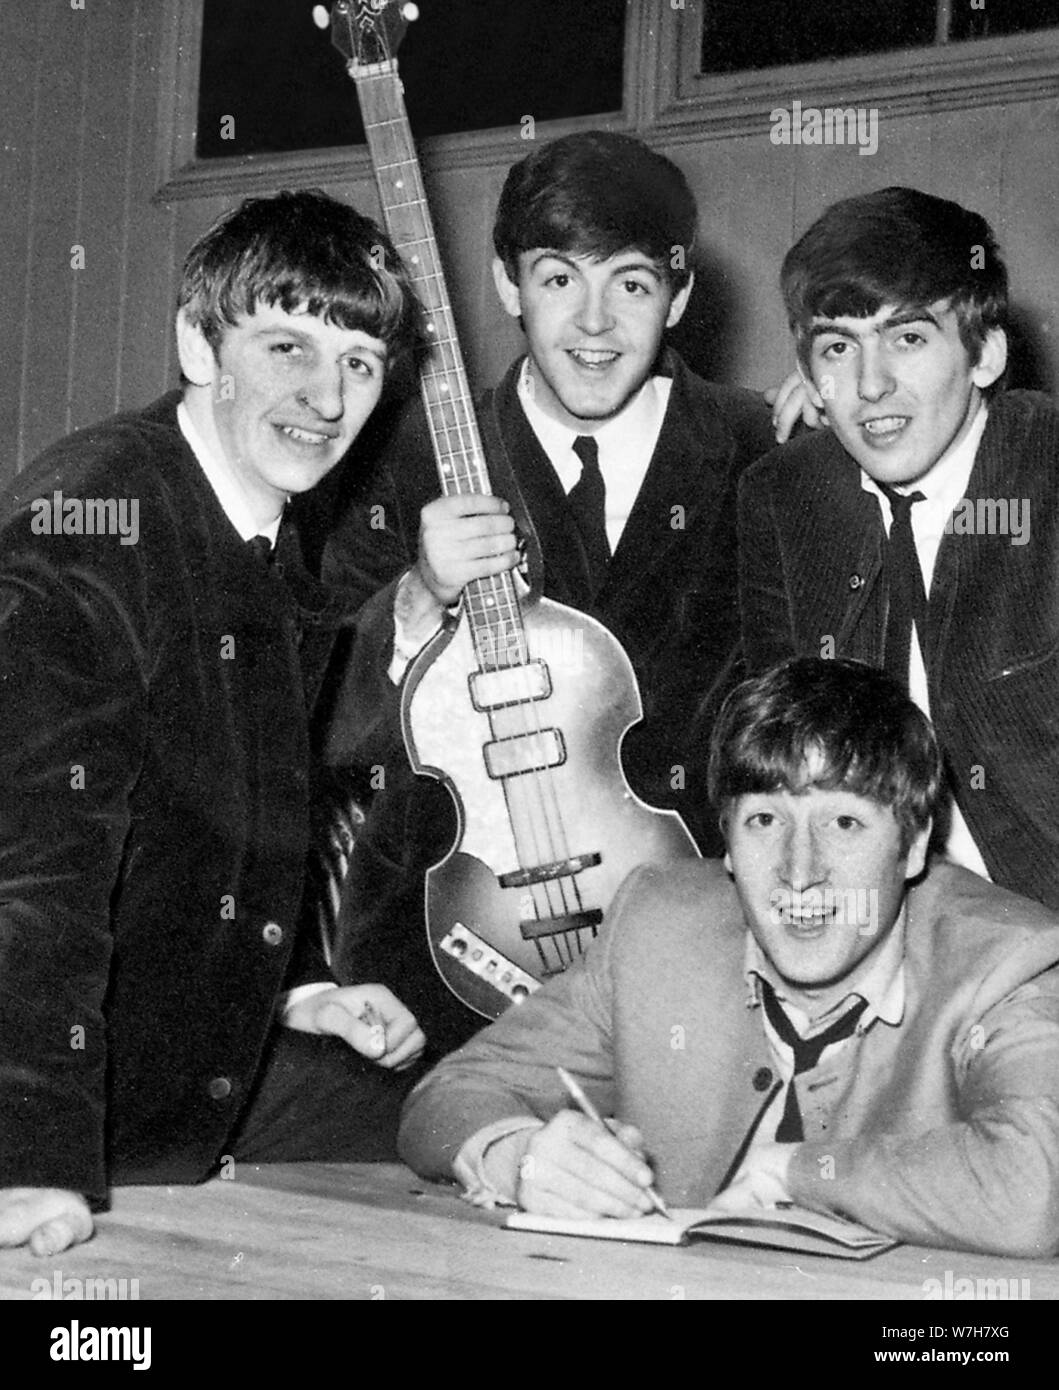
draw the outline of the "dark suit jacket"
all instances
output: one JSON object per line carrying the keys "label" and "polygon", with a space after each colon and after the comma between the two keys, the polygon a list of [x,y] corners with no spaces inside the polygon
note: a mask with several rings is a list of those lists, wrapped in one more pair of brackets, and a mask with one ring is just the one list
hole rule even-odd
{"label": "dark suit jacket", "polygon": [[[721,848],[714,816],[706,805],[704,756],[710,712],[737,676],[738,629],[734,556],[736,487],[739,475],[771,442],[768,411],[759,397],[747,391],[705,383],[670,352],[664,362],[675,378],[656,451],[600,591],[592,598],[583,550],[564,492],[517,399],[519,361],[496,389],[485,393],[478,410],[486,437],[495,431],[505,447],[489,459],[494,490],[510,500],[517,519],[529,516],[541,543],[544,594],[597,617],[622,642],[637,672],[645,720],[625,738],[622,761],[631,784],[648,803],[678,809],[707,853]],[[321,735],[327,762],[383,765],[386,785],[353,858],[344,905],[345,969],[356,980],[381,979],[411,1006],[428,1032],[450,1044],[476,1023],[434,975],[422,921],[422,873],[442,856],[456,836],[448,793],[426,783],[411,797],[406,784],[411,780],[394,713],[394,692],[383,688],[391,654],[393,587],[378,589],[410,566],[417,554],[420,509],[440,493],[423,411],[413,409],[377,472],[328,542],[324,576],[350,593],[352,606],[364,604],[358,624],[358,662],[336,675],[334,705]],[[683,788],[672,788],[672,768],[678,764],[686,770]],[[389,707],[389,724],[379,729],[378,712]],[[376,671],[376,683],[362,683],[365,667]]]}
{"label": "dark suit jacket", "polygon": [[[110,1182],[176,1182],[202,1179],[221,1155],[254,1079],[281,984],[328,977],[320,957],[308,947],[291,962],[308,835],[308,725],[299,642],[308,686],[315,685],[333,641],[322,593],[299,569],[297,536],[283,528],[276,564],[269,570],[248,554],[178,430],[175,392],[141,412],[117,417],[57,443],[21,475],[0,504],[0,946],[0,1185],[43,1185],[80,1190],[98,1201]],[[58,490],[67,498],[130,499],[138,504],[139,537],[127,546],[114,535],[45,535],[34,530],[31,503]]]}
{"label": "dark suit jacket", "polygon": [[[950,534],[942,537],[931,588],[926,658],[931,711],[948,766],[956,799],[995,882],[1059,908],[1059,412],[1049,397],[1013,390],[994,399],[967,490],[968,499],[1018,499],[1030,521],[1028,542],[1016,545],[1008,534]],[[858,467],[829,433],[800,439],[770,454],[745,475],[740,490],[740,597],[747,664],[756,671],[792,654],[849,656],[882,665],[887,599],[883,562],[885,532],[877,499],[862,488]]]}
{"label": "dark suit jacket", "polygon": [[[954,866],[939,862],[908,895],[904,1013],[897,1026],[875,1020],[862,1037],[819,1065],[811,1090],[828,1098],[828,1115],[815,1123],[793,1154],[787,1185],[795,1202],[851,1218],[910,1242],[1019,1255],[1051,1255],[1059,1246],[1059,917]],[[746,926],[735,891],[720,863],[709,861],[637,870],[612,904],[605,929],[583,959],[442,1062],[407,1100],[398,1144],[402,1157],[425,1177],[452,1177],[452,1161],[468,1138],[497,1121],[528,1116],[546,1120],[570,1103],[554,1069],[562,1065],[578,1079],[599,1110],[640,1128],[663,1197],[678,1206],[705,1206],[735,1171],[760,1115],[775,1095],[774,1065],[757,1008],[750,1008],[744,970]]]}

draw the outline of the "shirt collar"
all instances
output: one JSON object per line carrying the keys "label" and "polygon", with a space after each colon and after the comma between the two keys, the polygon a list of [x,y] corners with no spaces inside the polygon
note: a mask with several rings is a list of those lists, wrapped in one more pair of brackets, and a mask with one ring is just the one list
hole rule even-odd
{"label": "shirt collar", "polygon": [[762,951],[752,933],[747,930],[744,972],[748,992],[747,1005],[752,1008],[760,1005],[760,983],[763,979],[770,984],[801,1036],[807,1038],[823,1030],[857,998],[867,1001],[867,1007],[858,1022],[857,1031],[862,1033],[877,1018],[894,1027],[902,1022],[905,1000],[905,948],[906,906],[902,905],[899,919],[872,961],[867,971],[856,983],[856,987],[845,994],[824,1014],[810,1022],[809,1015],[801,1006],[790,1001],[786,986]]}
{"label": "shirt collar", "polygon": [[264,535],[275,545],[282,518],[278,517],[270,524],[262,528],[257,525],[244,495],[237,482],[216,458],[197,429],[184,401],[177,405],[177,419],[180,430],[198,462],[226,517],[244,541],[248,541],[258,535]]}
{"label": "shirt collar", "polygon": [[[651,440],[652,449],[646,450],[646,457],[650,458],[668,396],[669,378],[663,378],[665,390],[660,390],[658,377],[651,375],[620,412],[591,433],[598,446],[600,467],[605,473],[609,456],[619,447],[622,456],[629,452],[644,454],[645,450],[638,447],[641,440]],[[582,431],[559,422],[545,412],[536,401],[529,373],[529,357],[522,360],[517,383],[518,396],[525,414],[546,453],[551,457],[572,450],[574,440],[588,431]]]}
{"label": "shirt collar", "polygon": [[[923,478],[912,484],[898,486],[896,490],[903,493],[914,490],[921,492],[926,500],[922,505],[931,511],[942,510],[946,517],[966,494],[972,470],[988,417],[987,403],[982,399],[975,417],[963,438],[949,448]],[[873,479],[861,468],[861,486],[867,491],[884,501],[884,495]]]}

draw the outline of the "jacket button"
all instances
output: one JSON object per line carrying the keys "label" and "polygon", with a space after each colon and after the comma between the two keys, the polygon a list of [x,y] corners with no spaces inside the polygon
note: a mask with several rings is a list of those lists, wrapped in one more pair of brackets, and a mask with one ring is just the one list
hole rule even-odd
{"label": "jacket button", "polygon": [[262,935],[264,941],[271,946],[277,946],[283,941],[283,930],[278,924],[270,922],[263,928]]}
{"label": "jacket button", "polygon": [[752,1080],[753,1087],[756,1091],[761,1092],[767,1091],[773,1081],[773,1072],[767,1067],[761,1067],[755,1071]]}
{"label": "jacket button", "polygon": [[855,573],[849,576],[848,585],[850,590],[855,591],[862,587],[864,580],[859,574]]}
{"label": "jacket button", "polygon": [[232,1089],[232,1083],[227,1077],[214,1077],[208,1084],[208,1093],[212,1099],[218,1101],[226,1099],[230,1096]]}

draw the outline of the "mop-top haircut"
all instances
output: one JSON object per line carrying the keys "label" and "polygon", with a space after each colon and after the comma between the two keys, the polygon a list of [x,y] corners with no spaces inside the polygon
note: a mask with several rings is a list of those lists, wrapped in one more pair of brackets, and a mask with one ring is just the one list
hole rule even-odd
{"label": "mop-top haircut", "polygon": [[494,245],[512,283],[517,284],[519,254],[539,247],[603,261],[631,248],[645,254],[667,275],[674,294],[688,282],[696,233],[696,203],[685,178],[677,166],[633,137],[598,130],[573,134],[543,145],[510,169],[501,194],[494,226]]}
{"label": "mop-top haircut", "polygon": [[917,833],[926,827],[937,812],[942,781],[942,764],[933,728],[924,714],[884,672],[856,660],[794,657],[737,687],[725,701],[713,731],[708,776],[709,795],[724,825],[732,802],[739,796],[781,790],[797,793],[813,788],[849,791],[891,808],[900,828],[902,848],[907,851]]}
{"label": "mop-top haircut", "polygon": [[223,216],[192,246],[185,260],[177,304],[201,331],[216,355],[225,329],[260,307],[277,307],[286,312],[303,310],[349,330],[359,330],[386,343],[392,363],[418,351],[422,341],[422,311],[406,271],[390,239],[373,221],[317,189],[249,198]]}

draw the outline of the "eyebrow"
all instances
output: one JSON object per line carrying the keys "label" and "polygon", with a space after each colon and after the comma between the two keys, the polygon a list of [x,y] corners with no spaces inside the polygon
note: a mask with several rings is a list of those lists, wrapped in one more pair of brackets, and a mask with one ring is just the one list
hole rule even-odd
{"label": "eyebrow", "polygon": [[[916,323],[928,323],[940,330],[940,325],[936,316],[924,308],[915,308],[896,313],[874,327],[871,331],[877,333]],[[867,335],[841,325],[836,322],[835,321],[814,322],[810,327],[809,336],[811,340],[823,335],[831,334],[850,339],[859,339]]]}
{"label": "eyebrow", "polygon": [[[256,330],[257,338],[278,337],[295,340],[301,344],[315,346],[315,341],[311,335],[294,328],[290,328],[284,325],[265,325]],[[384,366],[388,358],[388,351],[385,344],[381,352],[372,345],[366,343],[352,346],[343,355],[351,353],[361,353],[372,356]]]}
{"label": "eyebrow", "polygon": [[[625,261],[613,270],[612,275],[626,274],[632,271],[640,271],[651,274],[660,284],[664,281],[664,275],[658,264],[653,261],[644,253],[634,252],[638,259]],[[535,270],[544,260],[557,260],[577,272],[580,268],[575,260],[567,254],[558,251],[545,249],[531,261],[530,270]]]}

